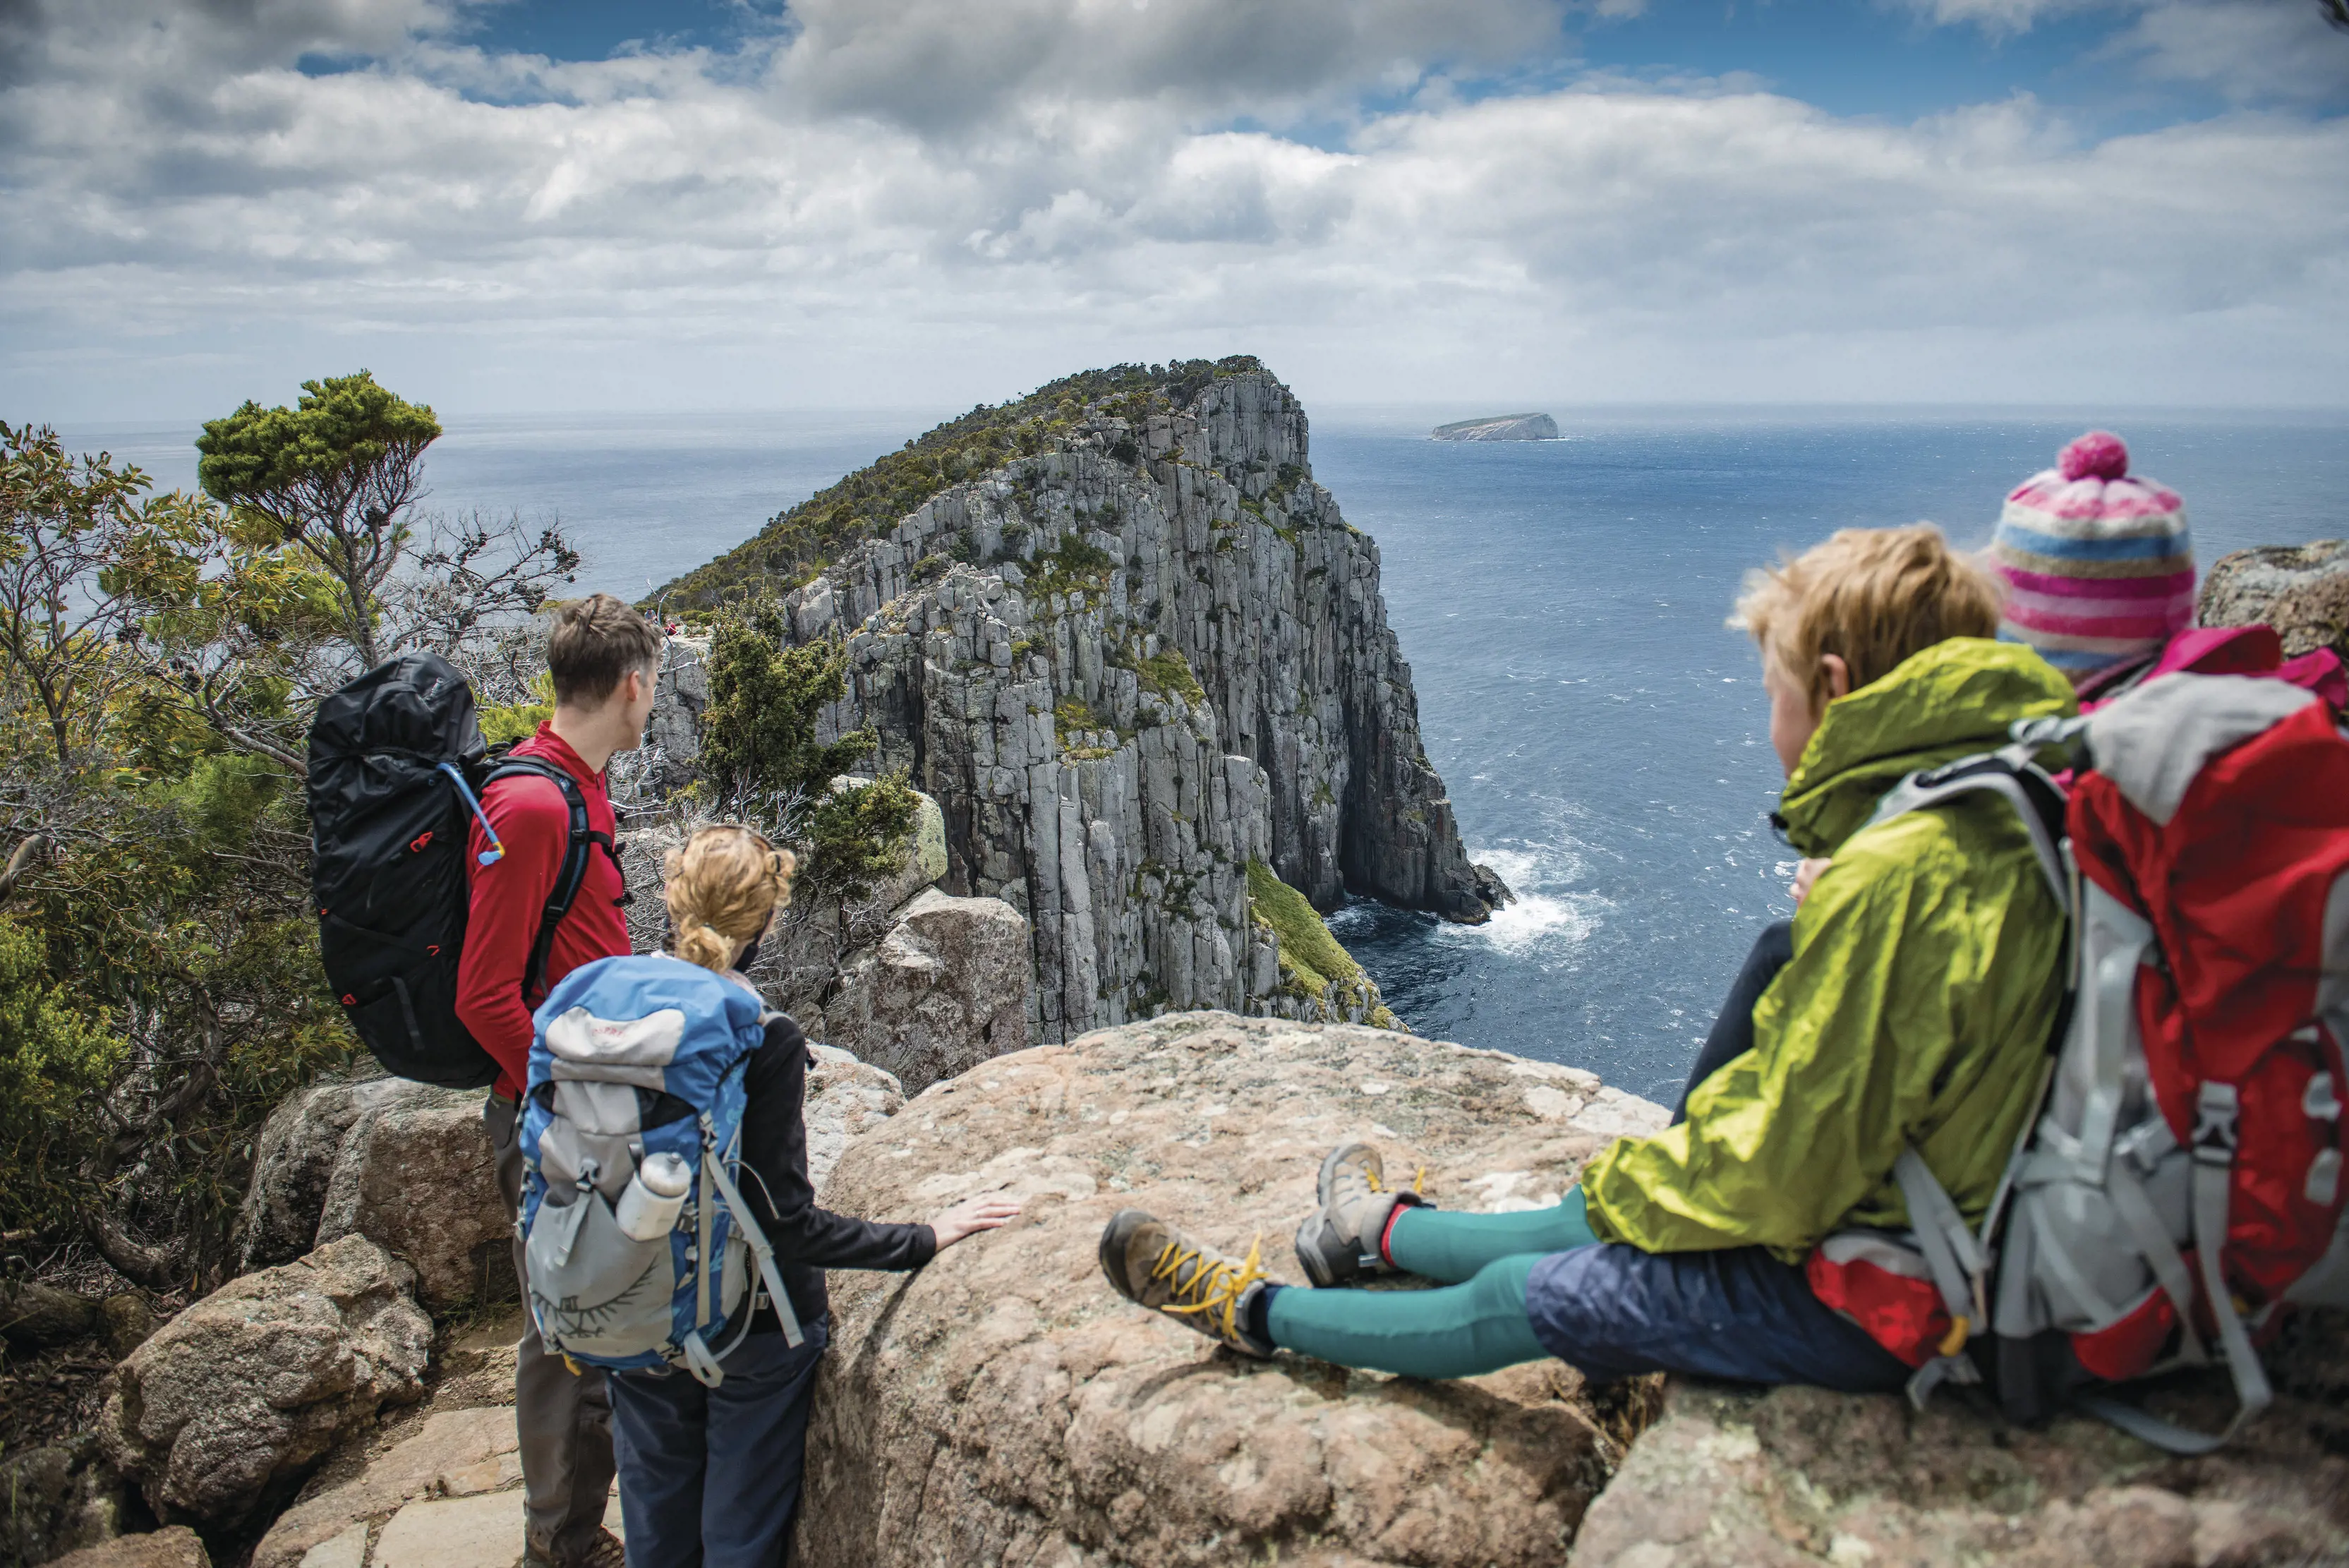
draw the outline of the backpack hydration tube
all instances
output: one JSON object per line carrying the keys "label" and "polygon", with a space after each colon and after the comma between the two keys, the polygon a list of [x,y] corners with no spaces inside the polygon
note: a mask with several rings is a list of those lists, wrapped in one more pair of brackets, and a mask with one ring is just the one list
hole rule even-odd
{"label": "backpack hydration tube", "polygon": [[[585,799],[576,782],[561,767],[531,757],[493,761],[480,731],[473,694],[461,674],[437,654],[414,652],[378,665],[323,701],[309,734],[307,801],[313,836],[312,884],[326,975],[355,1030],[385,1069],[396,1075],[450,1087],[483,1087],[495,1080],[499,1068],[456,1016],[457,975],[471,901],[466,857],[470,818],[479,815],[478,793],[500,778],[531,774],[557,784],[570,809],[570,844],[543,915],[523,983],[525,1000],[542,989],[554,929],[575,898],[596,843],[614,854],[608,837],[590,832]],[[492,832],[491,860],[503,853]]]}
{"label": "backpack hydration tube", "polygon": [[748,988],[698,966],[661,954],[600,959],[567,974],[538,1011],[521,1134],[526,1170],[517,1228],[525,1246],[527,1302],[546,1345],[578,1361],[616,1370],[681,1365],[712,1388],[722,1381],[721,1359],[740,1341],[761,1298],[772,1303],[790,1345],[804,1342],[770,1247],[738,1188],[745,1064],[772,1015]]}
{"label": "backpack hydration tube", "polygon": [[[2032,1422],[2070,1400],[2173,1453],[2209,1452],[2272,1398],[2257,1351],[2293,1301],[2349,1304],[2349,1216],[2344,1216],[2342,1124],[2349,1066],[2349,744],[2327,702],[2282,680],[2177,672],[2150,680],[2081,720],[2025,722],[2007,751],[1912,775],[1884,799],[1877,821],[1980,790],[2014,803],[2069,919],[2070,984],[2029,1122],[1980,1229],[1971,1229],[1913,1148],[1895,1167],[1913,1230],[1838,1232],[1816,1248],[1807,1265],[1814,1291],[1918,1371],[1909,1393],[1920,1404],[1938,1381],[1990,1382],[2010,1417]],[[2230,1371],[2240,1410],[2222,1433],[2191,1432],[2110,1396],[2108,1386],[2185,1366],[2219,1363]],[[2067,800],[2032,759],[2050,745],[2069,747],[2076,769]]]}

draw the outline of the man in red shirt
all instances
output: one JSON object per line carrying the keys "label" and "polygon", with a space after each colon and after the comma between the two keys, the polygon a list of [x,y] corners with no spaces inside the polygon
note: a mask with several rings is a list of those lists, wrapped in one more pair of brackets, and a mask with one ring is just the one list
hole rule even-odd
{"label": "man in red shirt", "polygon": [[[486,867],[479,859],[490,842],[479,821],[471,827],[470,916],[458,978],[457,1016],[501,1069],[484,1112],[506,1207],[518,1207],[523,1170],[518,1106],[533,1036],[532,1012],[554,984],[578,965],[632,950],[624,912],[625,885],[611,846],[616,825],[605,778],[610,756],[638,746],[653,703],[663,639],[653,624],[613,596],[598,594],[565,607],[555,615],[548,657],[555,700],[554,715],[509,753],[508,760],[534,759],[566,774],[585,801],[588,828],[602,843],[591,845],[577,895],[550,932],[543,977],[526,990],[533,947],[571,845],[572,813],[563,786],[551,778],[517,774],[487,786],[481,804],[504,850]],[[585,1568],[616,1562],[616,1550],[601,1526],[615,1472],[605,1375],[548,1353],[528,1314],[516,1366],[516,1410],[526,1499],[525,1564],[530,1568]],[[516,1276],[524,1277],[524,1251],[515,1241]]]}

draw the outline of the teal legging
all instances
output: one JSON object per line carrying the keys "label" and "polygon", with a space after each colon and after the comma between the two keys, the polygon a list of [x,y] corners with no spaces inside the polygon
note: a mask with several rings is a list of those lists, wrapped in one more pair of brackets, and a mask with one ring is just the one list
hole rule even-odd
{"label": "teal legging", "polygon": [[1397,1217],[1387,1239],[1389,1255],[1399,1268],[1445,1282],[1447,1288],[1427,1291],[1278,1290],[1270,1300],[1267,1324],[1276,1345],[1340,1365],[1425,1378],[1467,1377],[1550,1355],[1534,1334],[1526,1308],[1526,1283],[1535,1264],[1548,1254],[1596,1243],[1578,1186],[1551,1209],[1504,1214],[1458,1214],[1426,1209],[1409,1209]]}

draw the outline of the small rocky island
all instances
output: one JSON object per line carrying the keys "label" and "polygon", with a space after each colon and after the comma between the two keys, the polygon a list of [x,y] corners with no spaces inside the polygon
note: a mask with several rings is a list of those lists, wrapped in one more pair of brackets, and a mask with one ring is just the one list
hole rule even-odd
{"label": "small rocky island", "polygon": [[1555,421],[1548,414],[1537,412],[1477,418],[1440,425],[1430,433],[1433,440],[1451,441],[1547,441],[1559,439],[1559,431]]}

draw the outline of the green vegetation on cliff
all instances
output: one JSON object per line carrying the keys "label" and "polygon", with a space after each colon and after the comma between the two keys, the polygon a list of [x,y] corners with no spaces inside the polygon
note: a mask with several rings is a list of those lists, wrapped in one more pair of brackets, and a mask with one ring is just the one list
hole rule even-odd
{"label": "green vegetation on cliff", "polygon": [[[668,583],[649,599],[671,613],[695,613],[796,587],[859,543],[886,533],[906,515],[955,483],[979,476],[1019,457],[1036,455],[1094,412],[1138,424],[1151,414],[1180,408],[1214,379],[1261,369],[1253,356],[1233,356],[1218,361],[1193,360],[1154,366],[1129,364],[1082,372],[1058,379],[1019,400],[999,405],[983,405],[933,429],[770,520],[756,535],[725,555]],[[1113,451],[1112,454],[1133,462],[1139,451]]]}

